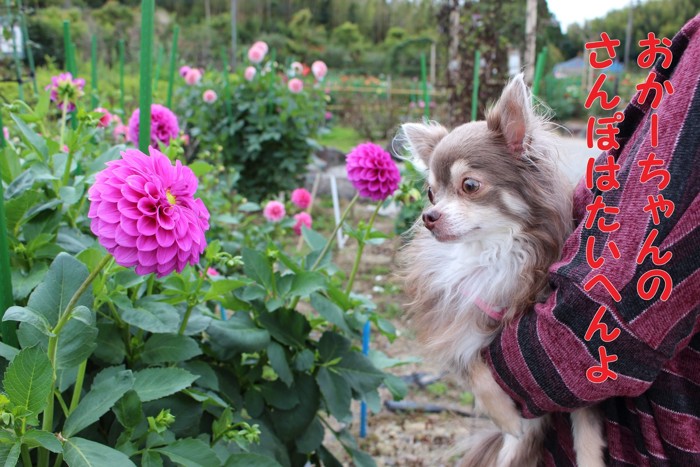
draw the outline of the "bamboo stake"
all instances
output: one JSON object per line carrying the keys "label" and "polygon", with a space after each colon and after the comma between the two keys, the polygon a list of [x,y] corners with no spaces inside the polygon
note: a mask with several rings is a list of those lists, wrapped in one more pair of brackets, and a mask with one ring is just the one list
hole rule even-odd
{"label": "bamboo stake", "polygon": [[168,108],[171,108],[172,100],[172,94],[175,74],[176,64],[177,50],[179,30],[179,26],[175,24],[173,31],[173,40],[170,57],[167,96],[166,104]]}
{"label": "bamboo stake", "polygon": [[124,72],[125,50],[125,43],[123,39],[120,39],[118,43],[119,51],[119,68],[120,78],[119,82],[120,90],[120,103],[122,111],[123,117],[126,118],[125,100],[124,81]]}
{"label": "bamboo stake", "polygon": [[471,117],[471,121],[476,121],[478,112],[478,94],[480,82],[480,73],[479,75],[480,67],[480,50],[476,50],[475,54],[474,63],[473,86],[472,98]]}
{"label": "bamboo stake", "polygon": [[92,73],[91,82],[92,93],[91,98],[92,110],[98,107],[99,103],[98,92],[98,79],[97,60],[98,62],[97,53],[97,36],[93,34],[91,42],[91,69]]}
{"label": "bamboo stake", "polygon": [[[11,269],[9,253],[9,243],[7,235],[7,230],[4,203],[4,192],[2,182],[2,174],[0,169],[0,321],[4,315],[6,310],[14,304],[11,274]],[[0,330],[2,337],[2,342],[17,347],[18,345],[14,323],[9,321],[0,323]],[[0,115],[0,151],[4,150],[6,144],[2,130],[3,125],[1,112]]]}

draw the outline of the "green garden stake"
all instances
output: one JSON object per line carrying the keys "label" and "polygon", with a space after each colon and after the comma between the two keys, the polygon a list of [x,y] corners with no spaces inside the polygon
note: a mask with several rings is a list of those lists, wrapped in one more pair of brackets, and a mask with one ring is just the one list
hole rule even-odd
{"label": "green garden stake", "polygon": [[171,108],[172,100],[172,94],[174,81],[176,70],[176,64],[177,50],[179,30],[179,26],[175,24],[173,31],[173,40],[170,57],[169,72],[168,80],[167,97],[166,103],[168,108]]}
{"label": "green garden stake", "polygon": [[[18,85],[18,89],[19,99],[23,101],[24,99],[24,92],[22,82],[22,76],[21,61],[19,57],[18,44],[17,46],[13,25],[12,16],[10,13],[10,32],[12,43],[12,49],[13,57],[15,62],[16,74],[16,78]],[[8,11],[8,13],[11,12],[11,5],[10,0],[6,0],[6,4]]]}
{"label": "green garden stake", "polygon": [[533,80],[532,91],[533,97],[538,95],[540,83],[546,61],[547,55],[547,47],[543,47],[542,51],[538,54],[535,71],[535,75]]}
{"label": "green garden stake", "polygon": [[[9,250],[9,244],[7,236],[7,231],[6,218],[4,204],[4,192],[2,184],[2,174],[0,169],[0,321],[8,308],[14,305]],[[15,324],[9,321],[0,323],[0,330],[3,342],[14,347],[18,347]],[[1,129],[3,126],[1,113],[0,116],[0,151],[4,151],[6,143]]]}
{"label": "green garden stake", "polygon": [[98,92],[98,75],[97,40],[97,36],[93,34],[92,38],[91,49],[91,65],[92,77],[91,82],[92,92],[91,101],[93,110],[98,107],[99,103]]}
{"label": "green garden stake", "polygon": [[124,72],[125,50],[125,43],[123,39],[120,39],[118,43],[119,55],[119,70],[120,76],[119,80],[120,92],[120,104],[122,111],[123,117],[126,118],[125,100],[124,81]]}
{"label": "green garden stake", "polygon": [[72,72],[71,67],[71,63],[70,56],[72,51],[71,48],[70,21],[66,20],[63,23],[64,48],[64,68],[67,70]]}
{"label": "green garden stake", "polygon": [[479,76],[480,66],[480,51],[476,50],[475,54],[474,63],[473,86],[471,114],[471,121],[477,121],[478,101],[479,82],[480,74]]}
{"label": "green garden stake", "polygon": [[223,64],[223,69],[224,91],[224,97],[227,114],[228,118],[232,116],[231,98],[229,83],[229,71],[228,54],[226,48],[222,48],[221,52]]}
{"label": "green garden stake", "polygon": [[141,43],[140,66],[140,91],[139,100],[140,104],[139,135],[139,149],[144,153],[148,153],[148,149],[151,141],[150,132],[151,134],[152,72],[153,38],[154,28],[154,0],[142,0],[141,5],[142,16],[141,23]]}
{"label": "green garden stake", "polygon": [[430,116],[430,97],[428,92],[427,79],[427,75],[426,58],[425,53],[422,53],[420,61],[421,65],[421,78],[423,94],[424,112],[424,118],[429,120]]}
{"label": "green garden stake", "polygon": [[158,86],[158,82],[160,77],[160,69],[161,69],[164,52],[162,44],[158,49],[156,65],[153,82],[153,93],[155,94],[157,90]]}
{"label": "green garden stake", "polygon": [[29,44],[29,37],[25,14],[24,14],[21,0],[16,0],[18,8],[20,12],[22,34],[23,40],[23,46],[30,68],[33,87],[35,95],[38,95],[38,89],[36,79],[35,63],[34,61],[33,52]]}

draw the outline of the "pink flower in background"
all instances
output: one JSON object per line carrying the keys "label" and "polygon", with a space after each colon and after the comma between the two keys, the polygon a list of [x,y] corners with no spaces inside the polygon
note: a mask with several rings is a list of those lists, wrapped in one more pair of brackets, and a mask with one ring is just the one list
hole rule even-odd
{"label": "pink flower in background", "polygon": [[304,69],[304,68],[303,64],[297,61],[293,62],[292,61],[290,68],[294,75],[299,75],[303,73]]}
{"label": "pink flower in background", "polygon": [[285,208],[283,204],[277,201],[269,201],[263,210],[263,214],[266,219],[271,222],[279,222],[285,217],[286,213]]}
{"label": "pink flower in background", "polygon": [[88,192],[88,197],[91,202],[88,216],[91,220],[91,230],[98,238],[99,243],[111,253],[119,265],[126,267],[136,267],[136,273],[142,275],[154,273],[161,277],[176,271],[181,272],[187,264],[197,264],[206,246],[205,232],[209,229],[209,212],[200,198],[193,198],[199,184],[192,170],[177,161],[174,166],[166,156],[151,146],[150,157],[135,149],[130,149],[121,153],[122,159],[108,162],[107,167],[96,175],[95,182]]}
{"label": "pink flower in background", "polygon": [[400,183],[400,172],[391,155],[380,146],[373,143],[366,143],[356,146],[346,157],[346,170],[350,181],[359,192],[361,196],[368,197],[376,201],[384,200],[394,193]]}
{"label": "pink flower in background", "polygon": [[326,120],[330,120],[332,119],[333,115],[330,111],[326,111],[325,114],[325,118]]}
{"label": "pink flower in background", "polygon": [[211,267],[209,267],[206,272],[208,276],[212,277],[216,277],[220,275],[218,271],[215,269]]}
{"label": "pink flower in background", "polygon": [[68,146],[64,144],[62,147],[62,152],[67,153],[71,152],[70,151]]}
{"label": "pink flower in background", "polygon": [[[166,107],[158,104],[152,104],[151,109],[151,145],[158,148],[158,142],[162,142],[167,145],[171,138],[177,138],[179,133],[179,128],[176,116],[173,112]],[[134,145],[138,145],[139,131],[139,116],[140,110],[136,109],[133,113],[129,121],[129,129],[128,138]]]}
{"label": "pink flower in background", "polygon": [[291,198],[292,203],[301,209],[305,209],[311,204],[312,197],[310,192],[304,188],[298,188],[292,191]]}
{"label": "pink flower in background", "polygon": [[251,62],[255,64],[258,64],[262,62],[266,54],[266,52],[260,47],[256,47],[254,46],[249,49],[248,53],[248,57]]}
{"label": "pink flower in background", "polygon": [[319,60],[314,62],[311,67],[312,72],[317,80],[321,81],[326,75],[328,70],[327,66],[324,62]]}
{"label": "pink flower in background", "polygon": [[98,112],[102,113],[102,117],[98,120],[98,127],[104,128],[108,126],[111,122],[113,118],[109,111],[103,108],[99,107],[94,110],[94,112]]}
{"label": "pink flower in background", "polygon": [[9,133],[9,129],[7,127],[3,127],[2,132],[3,130],[3,135],[5,140],[9,140],[10,136]]}
{"label": "pink flower in background", "polygon": [[303,83],[300,79],[296,78],[292,78],[288,83],[288,88],[290,92],[297,94],[303,91]]}
{"label": "pink flower in background", "polygon": [[210,104],[216,101],[217,100],[217,96],[216,92],[210,89],[206,90],[203,94],[203,99],[206,103]]}
{"label": "pink flower in background", "polygon": [[244,76],[247,81],[252,81],[254,78],[257,72],[254,66],[249,66],[245,69]]}
{"label": "pink flower in background", "polygon": [[179,71],[180,76],[184,78],[187,74],[191,68],[190,67],[185,65],[180,68]]}
{"label": "pink flower in background", "polygon": [[71,111],[75,109],[75,101],[84,94],[83,89],[85,84],[85,80],[80,78],[73,79],[71,73],[65,72],[51,78],[51,83],[44,88],[51,91],[50,99],[57,103],[59,109],[63,109],[64,104],[67,105],[66,111]]}
{"label": "pink flower in background", "polygon": [[114,129],[113,132],[113,137],[118,141],[126,141],[128,138],[129,127],[125,125],[121,124],[117,124]]}
{"label": "pink flower in background", "polygon": [[262,41],[258,41],[253,44],[252,48],[260,48],[263,52],[263,54],[267,54],[269,50],[268,44],[266,42]]}
{"label": "pink flower in background", "polygon": [[190,68],[185,75],[185,82],[189,85],[194,85],[200,82],[200,81],[202,77],[202,72],[198,69],[194,68]]}
{"label": "pink flower in background", "polygon": [[190,144],[190,136],[187,134],[183,134],[181,137],[183,144],[184,145],[186,146]]}
{"label": "pink flower in background", "polygon": [[311,229],[312,223],[312,218],[310,214],[306,212],[302,212],[295,215],[294,214],[294,218],[296,222],[293,228],[294,232],[298,235],[302,235],[302,226],[306,226],[307,229]]}

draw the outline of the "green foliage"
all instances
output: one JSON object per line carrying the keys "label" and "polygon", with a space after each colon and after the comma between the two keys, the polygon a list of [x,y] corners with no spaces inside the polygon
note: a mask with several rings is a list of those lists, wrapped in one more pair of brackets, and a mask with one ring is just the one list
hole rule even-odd
{"label": "green foliage", "polygon": [[[212,215],[209,243],[200,263],[163,278],[143,277],[116,264],[96,241],[90,229],[88,190],[105,163],[117,158],[124,146],[112,144],[110,130],[97,129],[95,118],[78,103],[75,128],[67,124],[62,141],[57,135],[61,117],[44,95],[35,109],[21,102],[8,105],[11,137],[1,156],[15,302],[3,318],[18,325],[19,348],[0,343],[0,364],[5,369],[0,397],[0,459],[13,466],[22,455],[24,464],[53,465],[60,454],[68,466],[139,465],[178,464],[188,466],[243,465],[298,466],[333,461],[323,441],[330,429],[359,466],[373,463],[346,430],[335,431],[327,421],[330,417],[349,423],[353,400],[379,401],[377,389],[384,383],[397,398],[406,392],[398,380],[382,371],[389,359],[380,352],[368,358],[359,351],[359,337],[367,319],[390,340],[396,331],[376,314],[374,304],[364,296],[345,292],[347,276],[332,263],[325,235],[305,229],[306,246],[298,251],[290,240],[292,219],[274,224],[262,219],[260,205],[230,192],[232,174],[218,169],[221,161],[198,160],[191,168],[199,175],[199,192]],[[288,155],[311,145],[284,139],[269,147],[260,140],[286,115],[286,123],[308,138],[318,115],[306,116],[303,112],[321,112],[301,96],[289,96],[281,83],[239,83],[234,107],[260,105],[247,92],[257,89],[286,111],[264,120],[246,116],[257,125],[269,122],[269,128],[249,128],[248,146],[236,157],[245,158],[256,137],[263,153],[277,163],[271,148]],[[200,125],[198,144],[204,154],[215,152],[218,134],[215,127]],[[365,224],[348,231],[363,241],[378,242],[384,235]],[[184,153],[177,142],[163,150],[172,159],[182,160]],[[259,184],[297,187],[268,174]],[[191,101],[199,116],[212,109]],[[273,82],[278,78],[271,73],[262,77]],[[201,89],[184,88],[200,95]]]}

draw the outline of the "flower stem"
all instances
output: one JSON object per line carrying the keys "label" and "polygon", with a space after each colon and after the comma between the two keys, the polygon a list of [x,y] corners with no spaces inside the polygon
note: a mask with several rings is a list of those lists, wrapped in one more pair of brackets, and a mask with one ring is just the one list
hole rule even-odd
{"label": "flower stem", "polygon": [[193,296],[190,297],[187,309],[184,316],[178,332],[179,335],[183,335],[185,331],[191,314],[196,303],[197,296],[201,288],[205,276],[207,271],[211,265],[210,261],[204,271],[200,272],[198,281]]}
{"label": "flower stem", "polygon": [[[52,329],[48,344],[48,356],[52,366],[52,388],[55,384],[56,378],[56,365],[58,338],[61,330],[67,323],[71,316],[71,312],[82,295],[87,289],[93,281],[108,263],[112,259],[112,255],[106,255],[83,282],[73,295],[64,310],[59,316],[56,326]],[[41,428],[45,431],[51,432],[53,427],[54,395],[52,390],[45,410]],[[39,467],[48,467],[48,451],[45,449],[40,449],[39,454]]]}
{"label": "flower stem", "polygon": [[23,465],[27,466],[31,466],[31,459],[29,453],[29,451],[27,445],[23,443],[21,446],[21,453]]}
{"label": "flower stem", "polygon": [[335,238],[338,231],[344,222],[348,215],[352,207],[359,198],[359,193],[356,194],[349,203],[340,219],[325,245],[323,249],[309,271],[314,271],[318,266],[328,251],[332,244]]}
{"label": "flower stem", "polygon": [[[67,110],[68,104],[67,100],[64,100],[63,103],[61,123],[60,131],[59,146],[59,150],[63,151],[64,141],[64,137],[66,124]],[[63,186],[67,185],[70,172],[70,167],[72,163],[72,155],[70,151],[68,151],[68,157],[64,171],[63,180]]]}
{"label": "flower stem", "polygon": [[74,385],[74,389],[69,409],[68,410],[68,415],[73,412],[79,403],[86,370],[87,363],[87,359],[81,363],[79,367],[76,381]]}
{"label": "flower stem", "polygon": [[358,248],[356,256],[348,283],[346,287],[345,293],[348,294],[351,292],[354,281],[359,268],[359,265],[368,236],[371,231],[377,215],[382,204],[383,203],[379,202],[376,207],[371,217],[368,225],[367,225],[361,241],[358,242]]}

